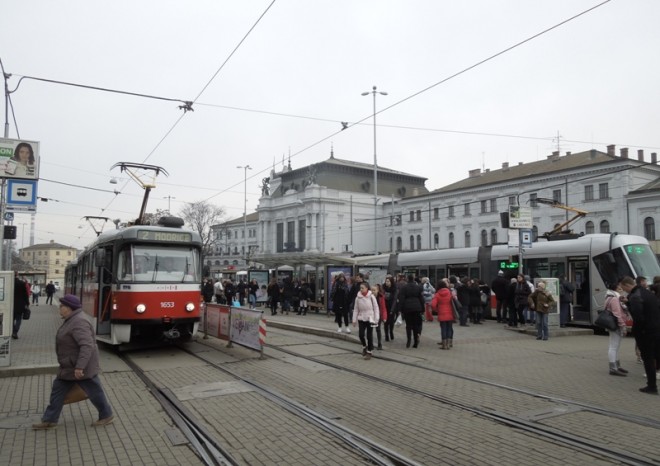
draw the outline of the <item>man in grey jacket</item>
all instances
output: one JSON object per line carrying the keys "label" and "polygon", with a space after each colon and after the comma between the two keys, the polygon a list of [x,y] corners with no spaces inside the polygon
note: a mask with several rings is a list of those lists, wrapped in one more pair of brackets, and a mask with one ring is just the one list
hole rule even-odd
{"label": "man in grey jacket", "polygon": [[56,351],[59,367],[57,375],[54,381],[50,398],[50,402],[42,418],[42,422],[32,425],[33,429],[40,430],[56,427],[64,404],[65,397],[75,384],[79,385],[99,412],[99,419],[91,424],[95,427],[107,425],[113,421],[113,412],[104,392],[99,376],[99,356],[95,338],[94,329],[83,313],[80,301],[76,296],[68,294],[61,298],[59,311],[64,322],[58,330],[56,338]]}

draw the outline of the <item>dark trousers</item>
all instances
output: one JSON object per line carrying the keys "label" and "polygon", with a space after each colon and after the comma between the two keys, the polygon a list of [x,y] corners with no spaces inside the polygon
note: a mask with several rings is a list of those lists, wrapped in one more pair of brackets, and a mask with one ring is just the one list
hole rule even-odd
{"label": "dark trousers", "polygon": [[468,305],[466,304],[461,303],[461,307],[459,311],[459,321],[461,326],[463,326],[467,325],[468,313]]}
{"label": "dark trousers", "polygon": [[412,312],[410,313],[405,313],[404,315],[406,326],[406,333],[407,339],[409,342],[413,336],[416,343],[422,330],[422,313],[418,312]]}
{"label": "dark trousers", "polygon": [[396,313],[392,312],[388,313],[388,317],[384,325],[385,329],[385,334],[391,339],[395,338],[394,337],[393,332],[393,328],[394,328],[397,316]]}
{"label": "dark trousers", "polygon": [[[373,328],[370,322],[366,321],[358,321],[359,331],[359,338],[361,343],[363,347],[366,347],[368,352],[373,352]],[[366,339],[364,338],[366,333]]]}
{"label": "dark trousers", "polygon": [[23,318],[23,316],[22,312],[18,312],[14,311],[14,316],[12,334],[14,335],[18,335],[22,322]]}
{"label": "dark trousers", "polygon": [[568,302],[560,302],[560,325],[564,326],[565,325],[569,322],[570,318],[569,319],[570,313],[570,303]]}
{"label": "dark trousers", "polygon": [[642,336],[635,336],[636,343],[640,350],[642,359],[644,366],[647,379],[648,388],[657,389],[656,370],[656,361],[660,361],[660,335],[644,335]]}
{"label": "dark trousers", "polygon": [[499,299],[499,297],[496,301],[496,318],[497,322],[507,321],[507,311],[508,311],[505,300],[503,299]]}
{"label": "dark trousers", "polygon": [[64,399],[74,384],[78,383],[100,414],[98,419],[105,419],[113,415],[112,409],[106,397],[98,375],[90,379],[85,379],[76,381],[64,380],[56,378],[53,383],[49,404],[42,418],[43,422],[58,423],[63,406]]}
{"label": "dark trousers", "polygon": [[[514,304],[509,305],[509,317],[508,321],[510,326],[514,327],[517,326],[518,322],[518,313],[516,308]],[[524,319],[523,321],[520,323],[524,323]]]}
{"label": "dark trousers", "polygon": [[50,304],[50,305],[54,304],[52,302],[53,298],[53,294],[48,294],[46,300],[46,304]]}
{"label": "dark trousers", "polygon": [[335,313],[335,322],[337,323],[338,327],[341,327],[343,321],[344,325],[348,327],[349,323],[349,321],[348,310],[344,308],[338,308],[333,308],[333,312]]}

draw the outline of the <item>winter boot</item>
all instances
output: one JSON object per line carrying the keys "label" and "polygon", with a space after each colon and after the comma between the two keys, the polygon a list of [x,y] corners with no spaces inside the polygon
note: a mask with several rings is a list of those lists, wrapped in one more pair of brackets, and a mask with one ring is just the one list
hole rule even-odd
{"label": "winter boot", "polygon": [[413,348],[417,348],[419,345],[419,336],[417,333],[415,336],[414,334],[414,339]]}
{"label": "winter boot", "polygon": [[448,342],[448,348],[452,348],[453,346],[453,339],[449,339]]}
{"label": "winter boot", "polygon": [[627,375],[623,373],[618,371],[616,363],[609,363],[609,373],[610,375],[621,376],[625,376]]}
{"label": "winter boot", "polygon": [[629,371],[625,369],[623,369],[620,365],[620,361],[616,361],[616,366],[618,371],[624,374],[628,374]]}

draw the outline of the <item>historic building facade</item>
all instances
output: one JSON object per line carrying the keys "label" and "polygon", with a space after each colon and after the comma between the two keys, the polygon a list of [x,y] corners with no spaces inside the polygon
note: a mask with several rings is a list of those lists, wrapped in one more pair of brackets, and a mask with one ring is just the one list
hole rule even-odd
{"label": "historic building facade", "polygon": [[[265,179],[257,212],[249,214],[246,229],[242,217],[215,226],[217,256],[210,259],[217,265],[246,269],[246,262],[267,264],[321,263],[325,258],[389,252],[470,247],[508,242],[508,229],[502,227],[500,213],[508,211],[510,205],[530,206],[533,214],[533,236],[535,240],[573,217],[573,212],[548,205],[552,201],[588,213],[568,227],[576,233],[628,233],[643,236],[656,245],[656,226],[660,220],[660,171],[655,152],[647,162],[641,149],[633,159],[624,147],[617,156],[615,146],[607,146],[607,153],[595,150],[563,155],[556,152],[539,161],[514,165],[504,163],[496,170],[471,170],[465,179],[429,192],[424,185],[426,178],[378,167],[378,204],[374,211],[373,165],[331,158],[320,163],[294,170],[289,166]],[[244,229],[248,235],[247,242],[243,236]]]}
{"label": "historic building facade", "polygon": [[52,240],[48,243],[37,244],[20,249],[20,257],[25,263],[30,265],[33,269],[46,272],[46,284],[50,281],[60,285],[64,283],[64,274],[66,266],[77,258],[77,249],[56,243]]}

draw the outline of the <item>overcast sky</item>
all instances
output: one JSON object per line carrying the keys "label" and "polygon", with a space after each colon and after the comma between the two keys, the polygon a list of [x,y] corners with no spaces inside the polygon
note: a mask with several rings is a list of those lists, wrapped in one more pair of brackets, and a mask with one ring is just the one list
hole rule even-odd
{"label": "overcast sky", "polygon": [[[275,166],[281,170],[283,157],[294,169],[327,159],[333,145],[336,158],[373,163],[373,96],[360,96],[374,85],[389,95],[376,98],[378,165],[427,177],[429,191],[467,177],[469,170],[540,160],[556,150],[577,152],[594,148],[605,152],[607,143],[649,153],[660,150],[660,61],[660,2],[656,0],[614,0],[457,76],[450,77],[600,3],[596,0],[391,0],[278,0],[240,1],[200,0],[186,1],[0,0],[0,55],[13,91],[23,75],[184,100],[198,100],[184,117],[178,103],[96,91],[24,79],[12,96],[17,128],[10,114],[10,137],[41,142],[41,168],[38,195],[52,200],[37,204],[35,243],[55,241],[81,249],[96,236],[81,217],[102,216],[129,221],[138,215],[144,191],[112,165],[120,161],[162,166],[171,176],[158,176],[147,211],[170,208],[175,214],[185,203],[207,199],[225,209],[227,220],[243,216],[244,170],[235,167],[249,164],[247,187],[248,213],[257,208],[261,179]],[[20,246],[29,244],[29,214],[16,214]],[[108,183],[113,176],[120,178],[117,185]],[[350,125],[341,132],[341,121]]]}

